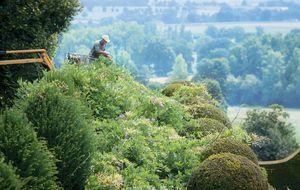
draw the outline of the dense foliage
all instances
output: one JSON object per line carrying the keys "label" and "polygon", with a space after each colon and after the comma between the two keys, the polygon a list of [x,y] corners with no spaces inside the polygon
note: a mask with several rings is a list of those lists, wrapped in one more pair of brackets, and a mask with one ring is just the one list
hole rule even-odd
{"label": "dense foliage", "polygon": [[1,157],[0,164],[0,189],[9,189],[20,190],[24,186],[24,182],[19,178],[21,177],[17,175],[15,170],[12,165],[5,163],[4,160],[3,161]]}
{"label": "dense foliage", "polygon": [[[102,59],[92,64],[79,66],[66,65],[61,69],[49,72],[41,79],[32,83],[21,83],[21,87],[18,92],[14,107],[26,121],[32,123],[27,127],[31,130],[30,134],[45,140],[48,148],[55,155],[55,160],[45,163],[54,165],[56,160],[58,180],[60,185],[66,189],[79,189],[84,187],[88,189],[127,189],[139,187],[144,189],[159,188],[171,189],[176,188],[180,189],[185,188],[192,171],[201,161],[201,149],[205,149],[218,136],[245,140],[248,136],[239,128],[228,128],[217,121],[210,119],[193,119],[186,108],[191,106],[191,102],[213,105],[218,103],[212,100],[204,85],[196,85],[191,83],[175,92],[175,100],[164,96],[156,92],[151,91],[133,80],[133,78],[112,62]],[[189,126],[193,125],[196,127],[203,122],[203,127],[189,133]],[[206,129],[211,127],[210,122],[223,129],[212,130]],[[93,145],[97,149],[93,155]],[[199,132],[199,136],[193,135]],[[13,139],[10,135],[8,139]],[[90,132],[94,129],[94,133]]]}
{"label": "dense foliage", "polygon": [[[87,65],[62,65],[61,69],[49,72],[42,77],[41,68],[34,65],[23,67],[2,67],[0,88],[4,89],[0,95],[0,109],[14,105],[0,114],[0,188],[33,189],[186,189],[267,189],[266,176],[257,165],[257,159],[247,145],[240,143],[250,139],[247,133],[239,127],[233,127],[225,112],[226,104],[225,97],[231,103],[266,104],[277,102],[289,105],[298,105],[300,102],[294,100],[298,92],[299,58],[300,54],[299,31],[295,30],[285,35],[267,35],[259,27],[256,34],[246,33],[242,28],[226,29],[208,28],[204,36],[195,36],[185,30],[184,26],[171,26],[161,29],[151,22],[140,26],[136,23],[116,22],[109,24],[112,20],[107,19],[89,27],[75,26],[61,38],[62,44],[58,50],[56,60],[61,63],[64,55],[70,51],[87,54],[93,41],[100,38],[102,33],[109,33],[113,45],[107,48],[114,58],[114,62],[103,58]],[[79,9],[79,1],[30,1],[12,2],[8,0],[0,3],[0,26],[9,28],[3,32],[0,49],[31,48],[46,48],[52,56],[60,33],[66,29],[71,19]],[[261,159],[280,158],[297,147],[291,126],[281,119],[287,117],[281,108],[275,107],[269,112],[250,111],[244,125],[247,132],[258,134],[257,141],[251,145]],[[151,91],[134,80],[147,84],[151,76],[169,76],[169,82],[178,81],[165,87],[162,93]],[[141,22],[152,17],[152,11],[148,8],[141,12],[124,9],[121,19],[131,21],[132,15]],[[178,10],[166,9],[157,16],[167,23],[176,23],[180,18],[175,15]],[[234,14],[230,7],[223,6],[214,19],[227,19]],[[91,1],[100,5],[116,3],[126,6],[138,2],[134,0],[125,2],[109,0],[101,2]],[[191,22],[198,19],[195,12],[188,12],[187,19]],[[179,6],[176,2],[155,2],[158,5]],[[195,84],[183,81],[190,78],[199,83]],[[147,1],[139,1],[139,6],[147,5]],[[184,6],[192,8],[194,3],[188,2]],[[20,84],[20,88],[15,99],[15,90]],[[17,82],[21,78],[30,82]],[[36,78],[40,79],[32,82]]]}
{"label": "dense foliage", "polygon": [[39,83],[27,84],[25,89],[21,88],[20,91],[27,91],[24,93],[19,93],[19,97],[17,105],[21,107],[22,110],[26,115],[28,119],[32,124],[39,137],[45,139],[48,147],[54,154],[59,161],[56,163],[58,170],[58,177],[60,182],[65,189],[83,189],[86,179],[89,175],[91,161],[93,154],[93,138],[92,129],[89,125],[91,122],[91,111],[79,101],[73,97],[67,96],[63,94],[66,90],[67,86],[60,82],[56,81],[51,83]]}
{"label": "dense foliage", "polygon": [[[60,189],[56,181],[56,169],[54,156],[50,152],[47,148],[46,143],[43,141],[38,139],[36,134],[32,126],[22,112],[15,110],[8,110],[3,113],[0,117],[0,151],[1,161],[4,156],[4,162],[11,164],[15,169],[16,174],[23,180],[15,185],[19,186],[23,183],[24,187],[21,189]],[[21,181],[15,178],[16,182]]]}
{"label": "dense foliage", "polygon": [[185,136],[190,136],[194,138],[199,138],[199,139],[205,136],[216,133],[221,133],[227,129],[229,128],[224,125],[224,124],[217,120],[209,118],[199,118],[201,119],[197,119],[191,120],[185,127],[185,131],[184,129]]}
{"label": "dense foliage", "polygon": [[294,127],[289,123],[285,120],[288,118],[288,114],[284,112],[282,107],[277,105],[270,106],[270,110],[257,110],[255,109],[247,113],[247,117],[243,125],[247,132],[257,135],[256,140],[252,145],[252,148],[260,160],[276,160],[284,158],[290,154],[295,151],[298,146],[294,134]]}
{"label": "dense foliage", "polygon": [[209,190],[213,189],[217,190],[222,189],[233,190],[237,189],[246,190],[268,190],[268,184],[266,178],[259,167],[247,158],[245,157],[229,153],[223,153],[221,154],[216,154],[211,156],[198,166],[193,172],[188,184],[187,190]]}

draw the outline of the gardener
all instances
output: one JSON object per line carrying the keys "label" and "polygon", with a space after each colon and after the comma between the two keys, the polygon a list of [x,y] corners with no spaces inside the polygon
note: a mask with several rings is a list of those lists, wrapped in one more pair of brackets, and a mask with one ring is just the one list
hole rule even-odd
{"label": "gardener", "polygon": [[105,51],[106,44],[110,42],[109,36],[107,35],[102,35],[102,39],[101,40],[97,40],[94,44],[94,45],[90,52],[89,57],[91,61],[92,59],[92,61],[97,59],[101,56],[103,56],[111,60],[111,57],[108,52]]}

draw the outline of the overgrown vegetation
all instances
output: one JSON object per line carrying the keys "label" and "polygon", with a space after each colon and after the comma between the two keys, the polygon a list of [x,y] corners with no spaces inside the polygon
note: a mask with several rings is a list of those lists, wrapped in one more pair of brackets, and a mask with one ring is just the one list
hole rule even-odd
{"label": "overgrown vegetation", "polygon": [[[201,149],[205,149],[217,138],[229,137],[246,140],[248,137],[241,129],[223,125],[223,120],[228,121],[225,114],[220,109],[221,117],[220,121],[205,118],[205,113],[202,119],[192,118],[187,108],[191,106],[191,102],[198,105],[218,105],[217,101],[212,99],[206,90],[205,86],[192,84],[176,91],[173,99],[164,96],[156,92],[151,91],[133,80],[131,76],[124,72],[113,63],[106,60],[99,60],[93,64],[80,66],[66,65],[61,69],[49,72],[41,79],[32,83],[22,82],[13,107],[26,122],[31,121],[28,127],[35,136],[52,152],[51,163],[57,174],[58,179],[54,178],[55,183],[66,189],[82,188],[93,189],[128,189],[137,187],[147,189],[153,188],[180,189],[185,188],[192,171],[201,161]],[[194,133],[188,126],[198,126],[202,126]],[[15,157],[5,160],[6,164],[15,162]],[[220,127],[210,131],[211,122]],[[0,140],[7,139],[2,136]],[[193,135],[199,132],[199,136]]]}
{"label": "overgrown vegetation", "polygon": [[[4,89],[0,95],[0,188],[7,189],[182,189],[268,189],[265,171],[258,166],[256,157],[247,144],[252,140],[245,130],[237,126],[233,126],[226,114],[226,101],[223,94],[246,90],[251,95],[240,98],[253,103],[267,103],[281,100],[281,93],[270,99],[266,96],[278,90],[287,89],[286,95],[293,97],[293,93],[297,91],[298,55],[298,47],[297,38],[300,31],[294,31],[284,37],[274,37],[261,33],[255,34],[247,34],[238,28],[231,30],[208,28],[207,35],[198,40],[182,27],[179,31],[171,28],[167,31],[161,33],[153,24],[139,25],[135,23],[116,22],[112,25],[102,25],[100,32],[97,27],[88,29],[79,27],[73,31],[62,40],[80,42],[80,49],[75,42],[70,49],[68,45],[62,45],[62,49],[74,50],[86,53],[88,44],[99,36],[99,32],[105,33],[109,31],[116,46],[110,49],[119,67],[112,61],[101,58],[91,64],[75,65],[62,65],[62,68],[43,74],[40,68],[33,65],[25,67],[4,67],[0,70],[1,76],[0,88]],[[80,8],[79,1],[32,1],[12,2],[8,0],[0,3],[0,18],[4,18],[0,25],[9,28],[3,31],[0,49],[19,48],[46,48],[52,55],[57,44],[57,37],[68,25],[71,19]],[[281,119],[287,117],[280,107],[275,107],[269,112],[250,111],[244,126],[249,133],[256,133],[259,139],[271,139],[267,143],[260,141],[251,145],[261,158],[280,158],[297,147],[291,126]],[[170,81],[175,81],[164,88],[161,93],[149,90],[135,79],[147,84],[149,77],[154,75],[159,76],[171,75]],[[192,71],[194,81],[201,80],[199,84],[184,81]],[[201,58],[195,68],[191,67],[195,59],[194,50]],[[265,148],[264,153],[254,148],[256,144]],[[230,100],[239,101],[238,97],[225,96]],[[262,94],[262,99],[253,98],[253,94],[258,95]],[[270,74],[279,70],[283,71],[275,76]],[[47,15],[55,15],[55,18],[49,20]],[[59,50],[57,55],[63,55],[63,51]],[[83,35],[89,36],[82,42]],[[287,46],[279,46],[281,41]],[[129,75],[124,69],[128,70],[133,76]],[[267,61],[272,63],[269,68]]]}
{"label": "overgrown vegetation", "polygon": [[16,173],[15,168],[13,168],[13,166],[4,162],[3,158],[1,158],[0,165],[0,188],[3,189],[10,189],[21,190],[24,185],[24,183]]}

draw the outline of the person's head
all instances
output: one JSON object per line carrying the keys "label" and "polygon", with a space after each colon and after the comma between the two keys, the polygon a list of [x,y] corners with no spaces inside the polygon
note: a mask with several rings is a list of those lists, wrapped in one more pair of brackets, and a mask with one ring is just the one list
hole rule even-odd
{"label": "person's head", "polygon": [[109,36],[107,35],[102,35],[102,40],[101,41],[106,44],[107,43],[111,42],[110,41]]}

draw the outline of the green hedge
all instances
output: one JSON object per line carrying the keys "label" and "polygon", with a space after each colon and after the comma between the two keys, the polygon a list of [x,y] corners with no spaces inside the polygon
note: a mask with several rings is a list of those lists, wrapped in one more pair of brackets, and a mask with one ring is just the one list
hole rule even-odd
{"label": "green hedge", "polygon": [[57,173],[55,165],[55,161],[53,155],[48,151],[46,146],[43,141],[38,141],[35,131],[26,118],[21,112],[14,110],[8,110],[3,113],[0,117],[0,152],[2,152],[6,162],[10,162],[17,170],[16,173],[22,178],[26,181],[26,185],[23,189],[60,189],[56,183],[56,178],[55,176]]}
{"label": "green hedge", "polygon": [[189,190],[238,190],[268,190],[268,185],[266,177],[263,174],[260,168],[246,157],[241,156],[229,153],[223,153],[211,156],[199,165],[193,172],[190,178],[187,188]]}
{"label": "green hedge", "polygon": [[255,154],[248,145],[236,140],[228,138],[224,138],[226,139],[220,139],[218,140],[206,149],[202,154],[204,158],[205,159],[214,154],[225,153],[230,153],[238,155],[247,157],[250,160],[256,164],[258,164],[258,162],[257,158]]}
{"label": "green hedge", "polygon": [[93,141],[93,132],[91,124],[91,111],[86,107],[75,97],[65,95],[61,92],[62,88],[57,87],[58,83],[54,82],[50,83],[41,83],[32,88],[29,85],[27,89],[29,95],[18,101],[22,102],[22,110],[25,112],[29,120],[34,126],[39,137],[46,139],[49,149],[53,151],[58,161],[57,164],[59,181],[65,189],[83,189],[86,180],[90,172],[91,161],[94,150]]}

